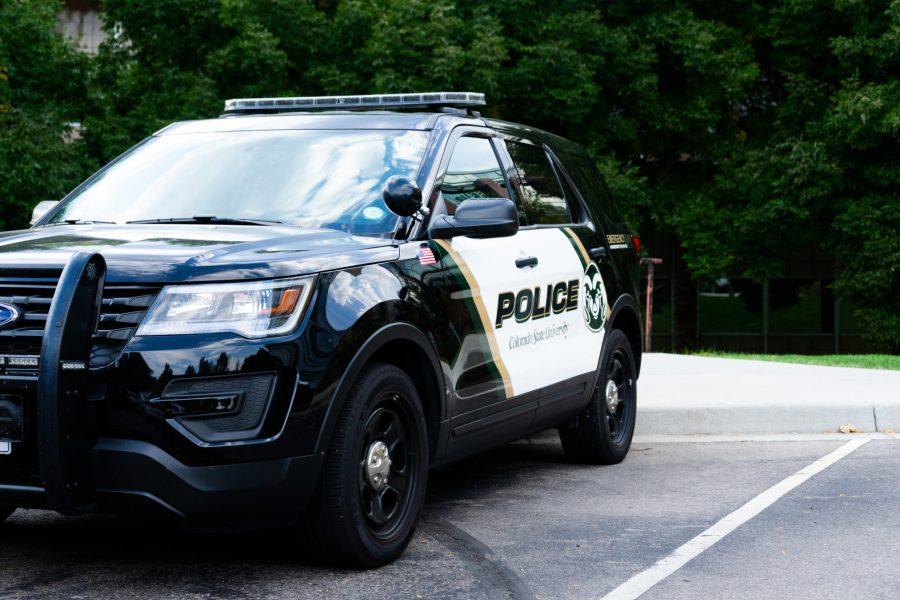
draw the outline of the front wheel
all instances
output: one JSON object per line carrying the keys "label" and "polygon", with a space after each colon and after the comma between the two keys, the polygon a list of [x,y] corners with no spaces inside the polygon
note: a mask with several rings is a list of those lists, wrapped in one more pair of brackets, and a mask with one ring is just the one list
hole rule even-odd
{"label": "front wheel", "polygon": [[635,425],[637,388],[635,360],[628,338],[621,330],[612,329],[600,364],[598,382],[589,404],[574,422],[560,429],[560,436],[566,456],[572,461],[597,464],[617,464],[625,458],[630,448]]}
{"label": "front wheel", "polygon": [[357,567],[375,567],[391,562],[400,556],[410,540],[424,503],[428,465],[426,424],[421,402],[414,384],[402,370],[390,365],[378,364],[365,367],[345,401],[326,456],[316,494],[300,521],[311,541],[305,552],[314,559]]}

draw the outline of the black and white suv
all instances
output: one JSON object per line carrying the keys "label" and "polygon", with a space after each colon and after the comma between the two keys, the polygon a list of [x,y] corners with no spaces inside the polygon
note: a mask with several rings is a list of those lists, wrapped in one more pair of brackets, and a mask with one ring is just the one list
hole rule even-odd
{"label": "black and white suv", "polygon": [[289,526],[305,538],[300,547],[326,560],[365,567],[387,563],[403,552],[421,513],[428,471],[545,428],[558,428],[566,454],[574,460],[600,464],[619,463],[630,449],[642,345],[637,286],[639,243],[623,222],[594,163],[578,145],[534,128],[481,118],[473,109],[485,104],[481,93],[437,93],[325,98],[240,99],[227,102],[224,118],[176,123],[146,139],[84,182],[27,230],[0,234],[0,519],[19,507],[46,507],[68,515],[94,511],[154,511],[201,526]]}

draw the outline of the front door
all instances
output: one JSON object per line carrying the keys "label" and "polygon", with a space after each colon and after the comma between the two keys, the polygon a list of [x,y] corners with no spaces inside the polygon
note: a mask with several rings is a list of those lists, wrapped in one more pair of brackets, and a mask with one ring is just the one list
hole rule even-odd
{"label": "front door", "polygon": [[[450,320],[447,326],[456,342],[449,369],[453,395],[452,417],[466,414],[475,419],[512,406],[509,402],[515,394],[507,367],[501,355],[497,337],[494,333],[495,306],[492,299],[496,294],[496,288],[513,289],[521,273],[515,266],[521,244],[517,236],[480,240],[462,236],[435,242],[448,270],[448,301]],[[472,133],[459,137],[453,145],[446,169],[440,179],[440,197],[435,207],[435,214],[453,214],[460,202],[482,198],[510,197],[508,180],[501,166],[493,139]],[[489,276],[485,271],[488,266],[492,272]]]}

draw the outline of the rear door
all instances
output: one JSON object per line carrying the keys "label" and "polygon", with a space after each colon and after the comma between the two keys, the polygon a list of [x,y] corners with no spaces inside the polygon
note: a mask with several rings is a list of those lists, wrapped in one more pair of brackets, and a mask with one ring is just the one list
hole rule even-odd
{"label": "rear door", "polygon": [[[602,260],[609,248],[560,163],[550,149],[537,141],[510,137],[503,142],[517,177],[511,184],[521,197],[526,224],[520,234],[528,238],[530,246],[540,247],[545,255],[546,269],[537,273],[533,285],[545,287],[551,295],[550,311],[536,311],[528,325],[537,340],[530,352],[516,359],[528,373],[521,375],[523,381],[540,390],[539,418],[550,419],[569,411],[580,409],[586,402],[592,387],[605,334],[605,322],[610,310],[606,284],[612,274]],[[565,310],[556,313],[557,286],[566,283],[568,292]]]}

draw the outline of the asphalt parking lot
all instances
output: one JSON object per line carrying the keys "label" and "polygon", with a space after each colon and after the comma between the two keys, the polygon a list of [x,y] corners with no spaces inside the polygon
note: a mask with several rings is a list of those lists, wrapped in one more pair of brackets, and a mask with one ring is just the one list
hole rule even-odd
{"label": "asphalt parking lot", "polygon": [[[602,468],[567,464],[553,435],[545,435],[511,445],[432,475],[425,519],[404,558],[391,566],[368,572],[335,570],[291,559],[289,546],[275,533],[216,535],[185,534],[138,521],[99,516],[65,519],[40,511],[18,511],[0,531],[0,598],[178,597],[191,598],[600,598],[653,565],[761,493],[846,444],[845,439],[790,438],[794,441],[639,442],[622,465]],[[645,598],[758,598],[764,596],[802,598],[897,598],[900,586],[900,440],[866,438],[868,442],[794,488],[646,592]]]}

